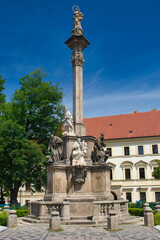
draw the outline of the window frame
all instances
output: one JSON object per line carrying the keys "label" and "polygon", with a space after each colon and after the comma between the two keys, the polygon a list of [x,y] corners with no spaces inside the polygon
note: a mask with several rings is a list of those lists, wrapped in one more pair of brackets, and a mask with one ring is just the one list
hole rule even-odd
{"label": "window frame", "polygon": [[[138,155],[144,155],[144,146],[143,145],[139,145],[138,148]],[[139,152],[141,151],[142,149],[142,153]],[[139,149],[141,148],[141,150]]]}
{"label": "window frame", "polygon": [[[146,193],[147,192],[143,191],[138,194],[140,194],[140,198],[138,198],[142,201],[146,201]],[[145,196],[145,198],[143,200],[141,196],[143,193]]]}
{"label": "window frame", "polygon": [[[152,154],[158,154],[158,149],[158,144],[152,144]],[[156,146],[156,150],[157,150],[156,152],[153,151],[155,151],[154,147]]]}
{"label": "window frame", "polygon": [[[131,180],[131,169],[130,168],[126,168],[124,169],[125,173],[125,180]],[[127,172],[129,169],[129,178],[127,178]]]}
{"label": "window frame", "polygon": [[[130,147],[129,146],[125,146],[124,149],[124,156],[130,156]],[[127,153],[126,150],[128,150],[128,154],[125,153]]]}
{"label": "window frame", "polygon": [[[132,202],[132,194],[131,192],[126,192],[126,200],[128,200],[130,202]],[[127,196],[129,193],[130,197],[129,198],[131,199],[128,199]],[[131,200],[131,201],[130,201],[130,200]]]}
{"label": "window frame", "polygon": [[[139,167],[139,179],[146,179],[145,174],[145,167]],[[144,172],[144,177],[141,177],[141,173],[140,169],[143,169],[144,170],[143,174]]]}
{"label": "window frame", "polygon": [[[107,151],[109,151],[109,155],[111,158],[112,156],[112,148],[109,148],[108,146]],[[109,150],[109,149],[110,149],[111,150]]]}

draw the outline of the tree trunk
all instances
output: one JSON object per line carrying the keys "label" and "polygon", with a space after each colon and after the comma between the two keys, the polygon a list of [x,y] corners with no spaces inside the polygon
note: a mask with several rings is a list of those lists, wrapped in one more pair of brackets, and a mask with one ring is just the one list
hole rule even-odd
{"label": "tree trunk", "polygon": [[19,184],[18,186],[14,187],[13,186],[10,190],[10,205],[15,205],[16,206],[18,202],[17,199],[18,193],[20,186]]}
{"label": "tree trunk", "polygon": [[5,204],[5,202],[3,192],[3,187],[1,185],[1,195],[0,202],[1,204]]}

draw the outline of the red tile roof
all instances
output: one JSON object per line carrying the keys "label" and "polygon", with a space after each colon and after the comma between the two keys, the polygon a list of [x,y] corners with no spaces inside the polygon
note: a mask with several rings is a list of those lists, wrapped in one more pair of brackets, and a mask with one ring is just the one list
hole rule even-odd
{"label": "red tile roof", "polygon": [[149,112],[145,112],[120,115],[109,116],[84,119],[84,124],[86,128],[86,135],[88,135],[93,136],[97,138],[99,137],[101,132],[104,132],[104,139],[110,139],[131,138],[139,137],[156,136],[160,136],[160,111],[151,111]]}

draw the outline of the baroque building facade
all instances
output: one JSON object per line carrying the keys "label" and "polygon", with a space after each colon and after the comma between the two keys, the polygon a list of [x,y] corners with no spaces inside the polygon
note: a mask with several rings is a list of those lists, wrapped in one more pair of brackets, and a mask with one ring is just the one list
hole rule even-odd
{"label": "baroque building facade", "polygon": [[156,180],[152,177],[152,173],[158,165],[157,161],[160,161],[160,115],[160,111],[152,110],[153,111],[140,113],[136,112],[129,114],[111,116],[85,119],[84,121],[88,135],[92,135],[97,138],[101,132],[104,132],[104,139],[110,155],[107,163],[112,167],[111,172],[111,182],[112,192],[117,199],[122,198],[127,199],[131,202],[135,202],[139,200],[150,202],[160,202],[160,180]]}

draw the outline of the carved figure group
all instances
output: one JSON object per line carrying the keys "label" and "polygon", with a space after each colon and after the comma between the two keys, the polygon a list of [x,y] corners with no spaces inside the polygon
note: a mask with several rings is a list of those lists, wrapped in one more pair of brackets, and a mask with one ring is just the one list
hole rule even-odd
{"label": "carved figure group", "polygon": [[84,161],[84,157],[87,152],[87,143],[83,140],[82,142],[80,138],[78,138],[76,142],[73,144],[72,157],[72,164],[73,166],[78,165],[85,166],[86,164],[85,159]]}
{"label": "carved figure group", "polygon": [[66,109],[64,120],[63,119],[64,125],[63,123],[64,129],[63,136],[75,136],[73,121],[73,118],[69,110],[65,107],[65,111]]}
{"label": "carved figure group", "polygon": [[94,146],[94,161],[97,163],[105,163],[107,160],[109,156],[108,152],[106,148],[106,146],[103,141],[104,139],[104,133],[101,133],[101,136],[97,139],[96,140]]}
{"label": "carved figure group", "polygon": [[62,157],[63,150],[63,146],[62,145],[63,141],[60,137],[56,136],[55,136],[52,134],[49,142],[48,151],[50,150],[51,152],[51,156],[47,156],[48,161],[51,162],[55,162],[53,163],[61,161]]}

